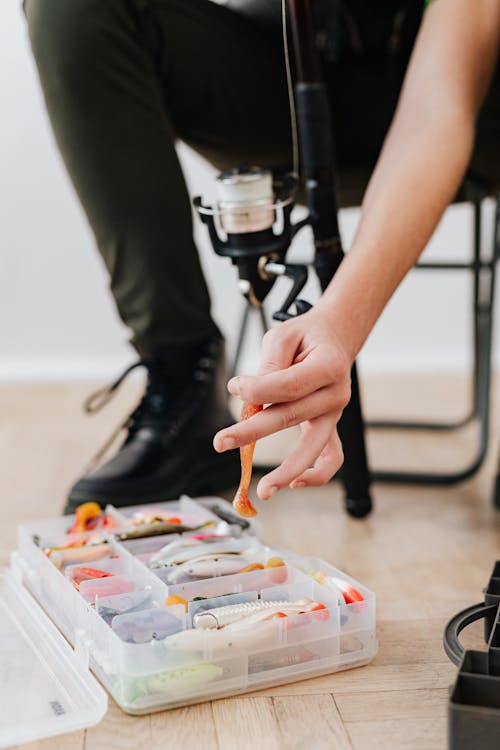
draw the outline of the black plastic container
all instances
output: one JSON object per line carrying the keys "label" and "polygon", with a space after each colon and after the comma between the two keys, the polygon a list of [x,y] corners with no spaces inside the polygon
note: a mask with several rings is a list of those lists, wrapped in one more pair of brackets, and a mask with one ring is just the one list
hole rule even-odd
{"label": "black plastic container", "polygon": [[[448,714],[448,750],[499,750],[500,746],[500,562],[497,560],[485,591],[485,601],[457,614],[448,624],[445,631],[444,644],[448,656],[460,666],[456,680],[450,691]],[[477,619],[484,619],[484,634],[487,645],[487,651],[464,650],[457,639],[460,631]]]}

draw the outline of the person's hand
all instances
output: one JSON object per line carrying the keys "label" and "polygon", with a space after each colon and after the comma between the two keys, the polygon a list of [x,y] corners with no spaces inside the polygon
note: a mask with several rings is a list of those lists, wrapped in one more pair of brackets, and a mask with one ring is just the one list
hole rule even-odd
{"label": "person's hand", "polygon": [[293,489],[324,484],[337,472],[343,462],[343,451],[337,431],[338,421],[350,398],[350,380],[351,360],[332,326],[319,310],[313,309],[307,313],[273,328],[263,338],[260,373],[255,376],[237,376],[228,382],[228,391],[245,402],[268,405],[264,410],[247,420],[236,424],[217,433],[214,439],[214,447],[219,452],[243,446],[279,431],[300,424],[302,433],[298,445],[280,465],[260,480],[256,491],[261,499],[268,499],[277,491],[288,485]]}

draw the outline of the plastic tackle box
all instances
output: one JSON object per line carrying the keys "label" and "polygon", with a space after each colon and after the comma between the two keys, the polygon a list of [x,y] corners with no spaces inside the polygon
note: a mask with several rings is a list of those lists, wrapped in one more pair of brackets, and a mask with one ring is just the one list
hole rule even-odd
{"label": "plastic tackle box", "polygon": [[[1,625],[0,629],[2,681],[13,686],[0,708],[0,747],[97,723],[106,711],[106,694],[88,671],[89,667],[123,710],[132,714],[142,714],[285,683],[366,664],[376,654],[374,593],[322,560],[267,546],[258,539],[258,524],[237,518],[226,501],[216,498],[182,498],[177,501],[118,509],[109,505],[84,533],[68,533],[75,518],[70,516],[21,525],[11,567],[0,576]],[[57,627],[73,647],[62,638]]]}

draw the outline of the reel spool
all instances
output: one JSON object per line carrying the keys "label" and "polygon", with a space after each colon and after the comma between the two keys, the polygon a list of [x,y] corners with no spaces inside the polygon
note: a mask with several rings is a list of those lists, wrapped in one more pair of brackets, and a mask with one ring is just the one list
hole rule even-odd
{"label": "reel spool", "polygon": [[286,175],[281,183],[274,182],[271,171],[256,166],[236,168],[218,175],[216,179],[216,202],[214,206],[204,205],[201,197],[196,197],[193,202],[203,222],[207,225],[214,250],[219,255],[229,257],[238,270],[240,291],[252,305],[259,307],[273,286],[278,275],[292,278],[292,287],[283,306],[272,316],[278,320],[284,320],[292,316],[287,309],[295,302],[297,313],[305,312],[311,305],[296,298],[307,280],[307,266],[297,264],[286,264],[284,260],[288,249],[296,233],[310,222],[309,216],[292,226],[291,219],[298,179],[293,175]]}
{"label": "reel spool", "polygon": [[217,205],[218,215],[222,229],[227,234],[249,233],[271,229],[275,221],[275,214],[274,193],[272,176],[271,171],[257,167],[237,168],[220,174],[216,179]]}

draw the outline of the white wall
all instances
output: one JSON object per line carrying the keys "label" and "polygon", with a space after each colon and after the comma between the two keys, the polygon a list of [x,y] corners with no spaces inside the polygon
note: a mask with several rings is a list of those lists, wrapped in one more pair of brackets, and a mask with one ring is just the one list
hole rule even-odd
{"label": "white wall", "polygon": [[[134,357],[107,291],[107,281],[88,228],[57,153],[46,118],[18,0],[4,0],[0,5],[0,238],[1,267],[0,284],[0,379],[22,379],[108,376]],[[387,310],[361,356],[365,370],[461,370],[469,363],[464,334],[468,330],[470,297],[468,285],[462,275],[417,273],[406,280]],[[234,271],[229,262],[215,256],[208,244],[204,228],[198,225],[197,232],[203,263],[212,289],[215,315],[233,347],[235,341],[235,324],[242,303],[236,288]],[[466,257],[470,226],[470,210],[464,206],[451,208],[426,254],[442,258]],[[212,187],[210,168],[184,146],[180,151],[192,189],[210,196]],[[341,218],[344,241],[348,245],[358,218],[358,211],[346,211]],[[500,366],[500,305],[496,305],[496,364]],[[258,337],[255,329],[245,367],[258,355]],[[310,256],[306,238],[292,251],[297,258]],[[312,299],[316,293],[313,286],[304,296]]]}

